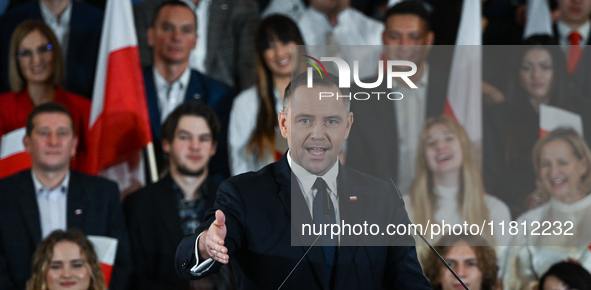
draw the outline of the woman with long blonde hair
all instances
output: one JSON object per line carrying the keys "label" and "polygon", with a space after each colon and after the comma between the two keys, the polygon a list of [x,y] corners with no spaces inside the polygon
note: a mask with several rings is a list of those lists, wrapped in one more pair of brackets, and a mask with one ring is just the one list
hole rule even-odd
{"label": "woman with long blonde hair", "polygon": [[32,276],[27,282],[27,290],[49,290],[72,289],[97,290],[105,290],[107,289],[99,262],[93,246],[89,240],[79,231],[70,229],[66,231],[58,230],[54,231],[41,242],[33,258],[32,268],[33,272]]}
{"label": "woman with long blonde hair", "polygon": [[[422,130],[417,154],[415,176],[409,194],[405,197],[412,223],[424,225],[438,223],[450,224],[453,228],[453,224],[477,224],[480,228],[485,221],[486,226],[482,233],[489,243],[497,245],[508,245],[508,237],[500,234],[498,223],[504,221],[508,223],[511,219],[507,205],[495,197],[486,194],[482,180],[479,160],[473,145],[463,127],[454,120],[445,116],[426,119]],[[493,233],[488,223],[493,221]]]}

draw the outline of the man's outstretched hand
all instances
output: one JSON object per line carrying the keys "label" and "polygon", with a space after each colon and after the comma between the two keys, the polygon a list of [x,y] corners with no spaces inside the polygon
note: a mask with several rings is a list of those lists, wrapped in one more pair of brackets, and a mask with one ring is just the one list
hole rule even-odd
{"label": "man's outstretched hand", "polygon": [[225,223],[225,215],[221,210],[217,210],[215,214],[216,219],[210,226],[208,230],[204,231],[200,237],[198,247],[200,259],[205,260],[211,258],[223,264],[227,264],[229,260],[228,250],[224,245],[224,241],[226,236],[227,230]]}

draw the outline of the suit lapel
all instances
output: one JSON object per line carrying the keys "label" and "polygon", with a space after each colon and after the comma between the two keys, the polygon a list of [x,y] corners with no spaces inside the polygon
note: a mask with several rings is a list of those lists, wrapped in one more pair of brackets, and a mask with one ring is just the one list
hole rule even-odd
{"label": "suit lapel", "polygon": [[[285,209],[291,224],[291,241],[292,245],[301,245],[302,255],[312,243],[316,237],[303,236],[301,233],[302,224],[313,224],[312,216],[311,218],[308,207],[302,195],[298,183],[289,166],[286,153],[277,163],[276,172],[276,181],[280,188],[278,195]],[[329,281],[324,277],[327,277],[325,266],[326,262],[324,256],[323,248],[314,245],[306,256],[306,259],[313,271],[317,280],[322,286],[323,289],[329,289]],[[290,194],[294,191],[294,195]]]}
{"label": "suit lapel", "polygon": [[86,233],[84,226],[85,216],[88,214],[86,206],[89,202],[85,200],[86,194],[84,184],[82,184],[80,178],[79,174],[73,171],[70,171],[70,179],[68,187],[67,200],[67,207],[66,218],[67,228],[75,228],[80,230]]}
{"label": "suit lapel", "polygon": [[190,79],[186,93],[185,98],[185,102],[200,101],[204,103],[209,105],[209,94],[206,89],[207,89],[204,84],[203,75],[196,71],[192,70],[191,73]]}
{"label": "suit lapel", "polygon": [[25,220],[28,229],[33,239],[34,244],[36,245],[40,243],[41,239],[42,231],[41,233],[40,217],[37,200],[36,200],[34,184],[31,176],[31,172],[32,171],[28,170],[21,173],[20,174],[23,180],[21,184],[21,191],[17,194],[19,202],[20,211]]}
{"label": "suit lapel", "polygon": [[[363,205],[365,202],[363,192],[357,192],[354,184],[350,181],[347,168],[339,164],[339,174],[337,178],[337,187],[339,199],[339,203],[340,219],[348,224],[363,224]],[[343,287],[346,280],[350,275],[351,266],[355,264],[355,254],[361,243],[361,237],[354,235],[342,235],[341,237],[334,280],[334,285],[336,289]]]}

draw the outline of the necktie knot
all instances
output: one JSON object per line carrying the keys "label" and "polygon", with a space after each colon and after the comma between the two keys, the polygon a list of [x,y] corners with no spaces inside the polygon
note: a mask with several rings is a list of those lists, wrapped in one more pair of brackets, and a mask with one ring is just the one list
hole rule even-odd
{"label": "necktie knot", "polygon": [[580,43],[581,38],[582,38],[581,34],[576,31],[574,31],[570,33],[568,37],[570,41],[570,45],[579,45]]}

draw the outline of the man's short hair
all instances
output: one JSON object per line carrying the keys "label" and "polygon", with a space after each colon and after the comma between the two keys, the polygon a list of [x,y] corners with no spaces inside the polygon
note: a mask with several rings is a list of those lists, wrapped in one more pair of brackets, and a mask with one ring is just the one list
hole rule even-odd
{"label": "man's short hair", "polygon": [[38,115],[45,113],[59,113],[67,115],[71,123],[71,128],[75,137],[76,135],[75,125],[73,118],[71,114],[63,105],[56,103],[52,102],[48,102],[38,106],[34,108],[27,118],[26,129],[26,135],[30,137],[34,127],[34,118]]}
{"label": "man's short hair", "polygon": [[160,11],[166,6],[174,6],[185,7],[192,11],[195,16],[195,26],[197,29],[197,17],[194,10],[186,3],[182,1],[178,0],[169,0],[164,2],[163,2],[156,7],[154,11],[150,27],[155,27]]}
{"label": "man's short hair", "polygon": [[220,129],[218,118],[213,110],[207,105],[202,102],[195,101],[191,102],[183,103],[176,108],[166,119],[162,126],[161,131],[162,139],[172,143],[174,138],[174,134],[181,118],[185,116],[190,116],[201,117],[205,119],[212,134],[212,140],[215,144],[218,141]]}
{"label": "man's short hair", "polygon": [[418,17],[423,20],[426,26],[426,31],[431,31],[430,25],[429,14],[423,5],[419,1],[413,0],[408,0],[406,1],[402,1],[388,9],[385,15],[384,19],[384,23],[386,23],[390,17],[397,15],[414,15]]}
{"label": "man's short hair", "polygon": [[[297,88],[301,86],[306,85],[307,87],[307,72],[303,72],[294,77],[291,81],[286,88],[284,95],[283,104],[283,111],[287,114],[289,106],[289,101]],[[339,79],[335,74],[327,73],[326,77],[322,77],[316,73],[312,74],[313,87],[329,87],[336,86],[339,90],[341,95],[349,95],[349,89],[345,88],[339,88]],[[344,100],[347,113],[350,112],[350,98],[344,97],[346,98],[341,98]]]}

